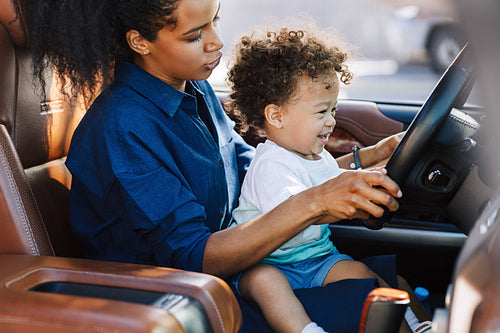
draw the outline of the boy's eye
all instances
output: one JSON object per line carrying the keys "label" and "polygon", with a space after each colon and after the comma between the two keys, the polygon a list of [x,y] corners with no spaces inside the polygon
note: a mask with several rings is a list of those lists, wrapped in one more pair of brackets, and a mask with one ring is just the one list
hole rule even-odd
{"label": "boy's eye", "polygon": [[330,111],[326,110],[328,109],[317,112],[322,115],[324,115],[329,112],[330,112],[332,116],[335,116],[336,114],[337,108],[334,108]]}

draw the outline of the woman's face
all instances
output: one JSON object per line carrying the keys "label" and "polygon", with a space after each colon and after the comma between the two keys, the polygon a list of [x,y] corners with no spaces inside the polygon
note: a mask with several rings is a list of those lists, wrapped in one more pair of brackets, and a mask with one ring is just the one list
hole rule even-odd
{"label": "woman's face", "polygon": [[219,64],[222,54],[221,50],[223,44],[219,34],[218,24],[219,0],[181,0],[177,9],[174,13],[177,21],[175,28],[168,26],[163,27],[159,32],[155,41],[147,42],[148,54],[142,55],[138,65],[151,74],[183,92],[186,80],[205,80],[210,76],[214,68]]}

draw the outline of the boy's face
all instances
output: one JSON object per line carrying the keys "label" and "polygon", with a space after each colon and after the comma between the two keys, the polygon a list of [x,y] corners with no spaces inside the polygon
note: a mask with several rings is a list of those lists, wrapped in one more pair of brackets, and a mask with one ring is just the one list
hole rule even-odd
{"label": "boy's face", "polygon": [[289,101],[284,104],[282,108],[282,127],[277,135],[280,139],[270,138],[274,141],[279,140],[278,144],[287,149],[306,159],[312,160],[319,159],[318,155],[324,148],[327,143],[336,123],[334,118],[339,91],[339,82],[336,76],[328,81],[321,77],[314,80],[307,76],[303,76],[299,81],[296,89]]}

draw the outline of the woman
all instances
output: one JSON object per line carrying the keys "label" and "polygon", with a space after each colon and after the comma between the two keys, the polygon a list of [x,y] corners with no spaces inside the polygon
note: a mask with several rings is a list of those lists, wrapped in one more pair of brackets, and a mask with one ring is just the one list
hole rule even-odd
{"label": "woman", "polygon": [[[381,172],[368,171],[346,172],[337,178],[292,197],[271,211],[241,226],[226,229],[237,201],[241,182],[254,151],[233,129],[210,86],[205,81],[220,61],[222,44],[218,32],[219,0],[158,0],[144,1],[122,0],[66,0],[46,3],[24,1],[22,8],[30,34],[35,74],[41,78],[48,59],[63,81],[66,77],[76,89],[92,99],[103,88],[74,133],[67,161],[73,178],[70,198],[72,227],[88,258],[158,265],[204,272],[226,278],[257,263],[302,230],[328,216],[329,221],[383,215],[382,204],[394,212],[398,207],[396,198],[402,195],[398,185]],[[363,149],[360,153],[361,163],[367,164],[388,158],[397,143],[395,136],[374,147]],[[264,325],[261,317],[242,302],[246,330],[255,331],[258,325]],[[373,282],[361,280],[355,289],[361,294],[351,293],[353,307],[358,309]],[[323,305],[312,291],[300,296],[309,312],[320,312],[313,308]],[[357,324],[359,315],[348,321],[327,315],[325,328]],[[344,166],[353,160],[349,155],[338,162]],[[248,318],[257,315],[256,321]]]}

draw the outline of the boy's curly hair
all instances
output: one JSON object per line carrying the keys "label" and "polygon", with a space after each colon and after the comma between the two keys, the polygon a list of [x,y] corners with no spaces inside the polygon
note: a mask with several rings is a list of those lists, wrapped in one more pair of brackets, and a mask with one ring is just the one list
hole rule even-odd
{"label": "boy's curly hair", "polygon": [[228,84],[233,89],[229,99],[225,104],[226,108],[230,110],[231,114],[239,123],[239,131],[244,133],[250,129],[254,131],[262,131],[264,124],[264,118],[263,113],[265,106],[269,104],[282,105],[287,102],[295,90],[299,79],[303,74],[315,79],[325,76],[330,77],[339,73],[339,80],[347,85],[353,77],[345,63],[349,55],[335,45],[330,45],[311,33],[304,30],[292,30],[288,28],[282,28],[276,32],[268,31],[263,38],[255,37],[256,32],[249,36],[243,36],[236,46],[234,63],[228,74]]}

